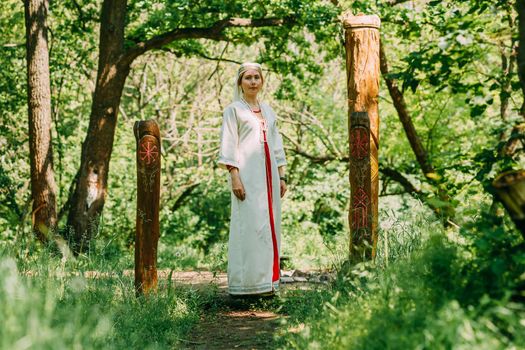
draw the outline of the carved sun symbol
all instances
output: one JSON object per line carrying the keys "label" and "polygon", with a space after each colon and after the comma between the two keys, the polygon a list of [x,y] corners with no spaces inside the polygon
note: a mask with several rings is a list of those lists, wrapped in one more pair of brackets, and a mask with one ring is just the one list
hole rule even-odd
{"label": "carved sun symbol", "polygon": [[151,143],[152,142],[145,142],[141,144],[141,149],[139,152],[141,161],[146,161],[147,166],[148,165],[155,161],[158,155],[158,150],[156,145]]}

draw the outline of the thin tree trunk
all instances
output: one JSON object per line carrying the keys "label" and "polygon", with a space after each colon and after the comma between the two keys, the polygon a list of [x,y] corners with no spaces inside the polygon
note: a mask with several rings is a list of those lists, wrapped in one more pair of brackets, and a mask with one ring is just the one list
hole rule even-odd
{"label": "thin tree trunk", "polygon": [[[501,59],[502,65],[502,72],[500,98],[500,116],[503,121],[507,121],[509,113],[509,103],[512,90],[511,87],[511,74],[513,70],[513,66],[512,51],[508,58],[503,48],[502,47]],[[501,135],[504,136],[504,134]]]}
{"label": "thin tree trunk", "polygon": [[[501,77],[500,79],[501,87],[499,95],[500,97],[500,117],[503,122],[508,123],[509,111],[509,104],[512,91],[512,75],[516,61],[514,60],[516,39],[513,34],[515,29],[515,22],[512,15],[512,4],[507,9],[507,19],[510,30],[510,48],[508,51],[504,41],[502,41],[500,47],[501,51],[500,55],[501,59]],[[511,137],[504,146],[500,147],[498,151],[499,157],[511,156],[517,146],[516,139]],[[498,204],[499,202],[495,196],[493,199],[489,212],[493,215],[497,215]],[[507,137],[507,132],[503,129],[499,135],[499,142],[504,141]],[[520,130],[518,124],[518,128],[514,127],[511,135]]]}
{"label": "thin tree trunk", "polygon": [[126,0],[105,0],[102,8],[100,34],[100,46],[97,79],[92,105],[89,127],[82,148],[80,175],[76,184],[68,217],[68,223],[73,247],[76,253],[86,249],[91,237],[97,230],[100,216],[104,206],[108,180],[109,166],[117,120],[117,114],[125,81],[129,72],[129,64],[120,64],[121,58],[124,53],[124,33],[126,9]]}
{"label": "thin tree trunk", "polygon": [[388,77],[388,63],[382,43],[380,46],[380,69],[387,86],[400,120],[402,124],[411,147],[423,173],[426,179],[437,187],[436,194],[439,200],[445,204],[442,208],[430,205],[438,217],[441,217],[443,223],[446,227],[451,223],[455,215],[455,210],[450,204],[450,199],[438,178],[426,151],[416,130],[406,105],[403,94],[399,89],[395,80]]}
{"label": "thin tree trunk", "polygon": [[427,153],[417,133],[409,113],[402,93],[399,89],[395,80],[388,77],[389,72],[387,59],[385,54],[383,45],[381,43],[380,48],[380,66],[381,72],[386,83],[394,105],[404,129],[411,147],[422,170],[426,178],[430,174],[436,173],[429,161]]}
{"label": "thin tree trunk", "polygon": [[518,74],[522,92],[523,94],[523,103],[520,112],[521,116],[525,119],[525,1],[521,0],[517,0],[516,3],[516,8],[518,15],[518,27],[519,31],[517,63],[518,69]]}
{"label": "thin tree trunk", "polygon": [[31,192],[33,204],[32,211],[32,228],[41,242],[48,242],[48,234],[56,228],[57,220],[56,191],[57,192],[53,168],[51,128],[51,103],[48,42],[46,21],[48,9],[48,0],[25,0],[24,5],[25,9],[27,64],[29,135],[31,179]]}

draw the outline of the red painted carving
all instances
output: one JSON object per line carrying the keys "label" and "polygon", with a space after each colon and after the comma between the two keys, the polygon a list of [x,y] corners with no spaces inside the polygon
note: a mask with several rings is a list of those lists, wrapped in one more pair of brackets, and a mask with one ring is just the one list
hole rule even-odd
{"label": "red painted carving", "polygon": [[368,228],[368,205],[369,199],[365,191],[361,188],[359,188],[353,198],[352,210],[353,214],[352,221],[352,228],[357,229],[364,228]]}
{"label": "red painted carving", "polygon": [[354,207],[361,206],[367,207],[368,205],[368,196],[363,188],[358,188],[354,196],[354,200],[353,203]]}
{"label": "red painted carving", "polygon": [[353,210],[352,228],[354,229],[367,228],[367,222],[368,224],[367,215],[367,208],[365,207],[354,207]]}
{"label": "red painted carving", "polygon": [[146,164],[148,165],[156,161],[156,157],[158,156],[158,150],[156,145],[148,141],[141,144],[141,149],[139,152],[141,161],[145,161],[146,159]]}
{"label": "red painted carving", "polygon": [[368,133],[366,129],[359,127],[352,129],[351,142],[351,156],[355,159],[362,159],[368,156],[369,150],[369,142],[370,142]]}

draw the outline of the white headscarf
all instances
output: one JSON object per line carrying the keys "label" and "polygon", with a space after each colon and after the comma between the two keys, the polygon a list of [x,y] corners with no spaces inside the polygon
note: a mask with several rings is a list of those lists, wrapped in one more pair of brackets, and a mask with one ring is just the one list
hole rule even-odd
{"label": "white headscarf", "polygon": [[243,98],[243,93],[241,88],[239,84],[238,83],[239,79],[246,71],[250,69],[254,69],[258,71],[262,78],[263,74],[262,73],[262,68],[260,64],[252,62],[246,62],[240,65],[237,75],[234,82],[234,94],[233,101],[241,101]]}

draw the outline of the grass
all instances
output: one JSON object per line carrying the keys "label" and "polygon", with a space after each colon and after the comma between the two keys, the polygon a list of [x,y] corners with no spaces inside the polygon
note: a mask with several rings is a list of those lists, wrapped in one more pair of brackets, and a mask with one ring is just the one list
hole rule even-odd
{"label": "grass", "polygon": [[[284,290],[279,298],[256,300],[243,306],[249,310],[268,310],[282,315],[282,323],[272,344],[282,349],[525,349],[525,272],[525,253],[522,237],[507,226],[487,220],[455,232],[448,232],[421,216],[412,220],[391,221],[391,225],[381,230],[376,262],[347,266],[341,257],[334,257],[334,264],[338,269],[337,279],[330,285],[311,290]],[[161,280],[158,293],[146,298],[135,298],[132,278],[122,274],[123,268],[129,268],[131,257],[116,259],[107,254],[95,254],[65,261],[38,246],[26,245],[21,249],[4,249],[0,254],[0,349],[120,349],[125,348],[156,349],[177,348],[191,341],[189,334],[205,311],[209,317],[227,306],[213,288],[201,291],[181,289]],[[224,262],[224,250],[219,246],[208,258],[208,264],[222,270]],[[86,278],[86,271],[107,271],[112,277]]]}
{"label": "grass", "polygon": [[276,338],[281,349],[514,349],[525,348],[525,304],[512,301],[512,283],[499,286],[508,293],[496,293],[486,290],[480,299],[473,300],[468,286],[471,280],[482,276],[468,268],[477,261],[464,259],[463,249],[452,243],[442,235],[431,235],[421,247],[396,260],[387,267],[369,264],[358,265],[339,273],[339,277],[329,289],[305,292],[289,291],[274,307],[287,316],[283,324],[283,328]]}
{"label": "grass", "polygon": [[[17,259],[15,254],[4,251],[0,256],[0,318],[0,349],[160,349],[173,348],[185,340],[189,332],[198,321],[203,308],[213,304],[214,292],[202,293],[187,289],[176,288],[164,281],[159,282],[158,294],[139,298],[135,297],[132,277],[123,276],[120,270],[114,270],[102,261],[80,258],[73,262],[65,262],[42,251],[27,259]],[[83,273],[88,270],[93,270],[113,272],[111,277],[86,278]]]}

